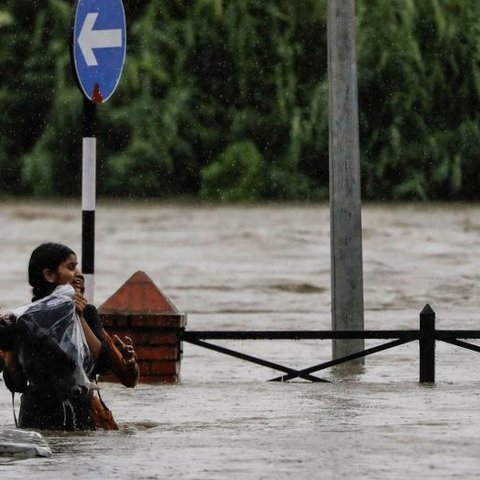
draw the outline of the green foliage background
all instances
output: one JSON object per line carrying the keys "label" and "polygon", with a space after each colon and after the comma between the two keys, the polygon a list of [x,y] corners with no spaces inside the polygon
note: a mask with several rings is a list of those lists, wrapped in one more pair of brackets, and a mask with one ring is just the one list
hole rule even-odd
{"label": "green foliage background", "polygon": [[[117,91],[107,103],[98,106],[98,191],[100,195],[150,197],[186,197],[229,200],[294,199],[322,199],[328,196],[328,119],[326,25],[326,0],[125,0],[129,44],[124,72]],[[479,0],[357,0],[357,33],[363,198],[372,199],[479,199],[480,173],[479,151],[480,141],[480,4]],[[3,0],[0,10],[0,194],[79,195],[82,127],[82,97],[74,81],[69,50],[74,2],[62,0]]]}

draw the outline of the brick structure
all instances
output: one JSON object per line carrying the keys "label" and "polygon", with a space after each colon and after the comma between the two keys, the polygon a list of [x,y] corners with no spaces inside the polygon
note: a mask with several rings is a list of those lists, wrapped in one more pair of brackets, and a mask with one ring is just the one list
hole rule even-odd
{"label": "brick structure", "polygon": [[[117,334],[121,338],[126,335],[133,339],[140,371],[140,382],[149,383],[165,383],[172,384],[180,382],[180,369],[182,354],[182,347],[181,336],[186,324],[186,315],[179,313],[175,306],[158,288],[144,272],[137,271],[108,299],[99,308],[99,313],[103,321],[105,329],[110,335]],[[100,377],[100,381],[114,381],[115,377],[109,375]]]}

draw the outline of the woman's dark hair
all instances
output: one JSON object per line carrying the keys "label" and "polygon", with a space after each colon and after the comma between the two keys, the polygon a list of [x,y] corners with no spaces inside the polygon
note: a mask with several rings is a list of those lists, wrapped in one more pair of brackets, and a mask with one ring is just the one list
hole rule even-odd
{"label": "woman's dark hair", "polygon": [[67,259],[70,255],[75,253],[70,248],[64,245],[56,243],[44,243],[35,248],[31,255],[28,267],[28,276],[29,284],[33,287],[32,292],[33,296],[32,301],[38,300],[52,293],[56,285],[50,284],[44,277],[42,272],[46,269],[56,271],[59,265]]}

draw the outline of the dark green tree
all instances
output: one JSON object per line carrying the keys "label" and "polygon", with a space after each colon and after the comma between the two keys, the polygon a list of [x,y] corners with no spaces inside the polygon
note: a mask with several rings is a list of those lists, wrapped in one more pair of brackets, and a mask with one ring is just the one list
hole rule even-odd
{"label": "dark green tree", "polygon": [[[328,196],[328,102],[325,0],[151,0],[147,2],[125,1],[128,27],[128,51],[123,75],[116,93],[107,103],[98,106],[98,192],[110,196],[176,197],[181,196],[229,199],[319,199]],[[480,2],[473,0],[357,0],[357,23],[361,153],[364,199],[478,199],[480,172],[477,150],[480,138],[479,118],[480,70]],[[0,13],[0,194],[79,195],[83,99],[75,83],[69,53],[74,4],[66,0],[3,0]]]}

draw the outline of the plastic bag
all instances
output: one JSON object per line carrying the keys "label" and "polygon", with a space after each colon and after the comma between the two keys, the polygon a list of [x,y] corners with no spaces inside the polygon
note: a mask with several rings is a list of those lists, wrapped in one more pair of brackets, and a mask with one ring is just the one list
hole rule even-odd
{"label": "plastic bag", "polygon": [[78,386],[89,388],[92,386],[87,374],[93,367],[93,362],[73,300],[75,292],[71,285],[63,285],[57,287],[52,294],[31,304],[12,310],[15,319],[15,325],[19,341],[19,360],[24,370],[29,383],[38,388],[69,391]]}

